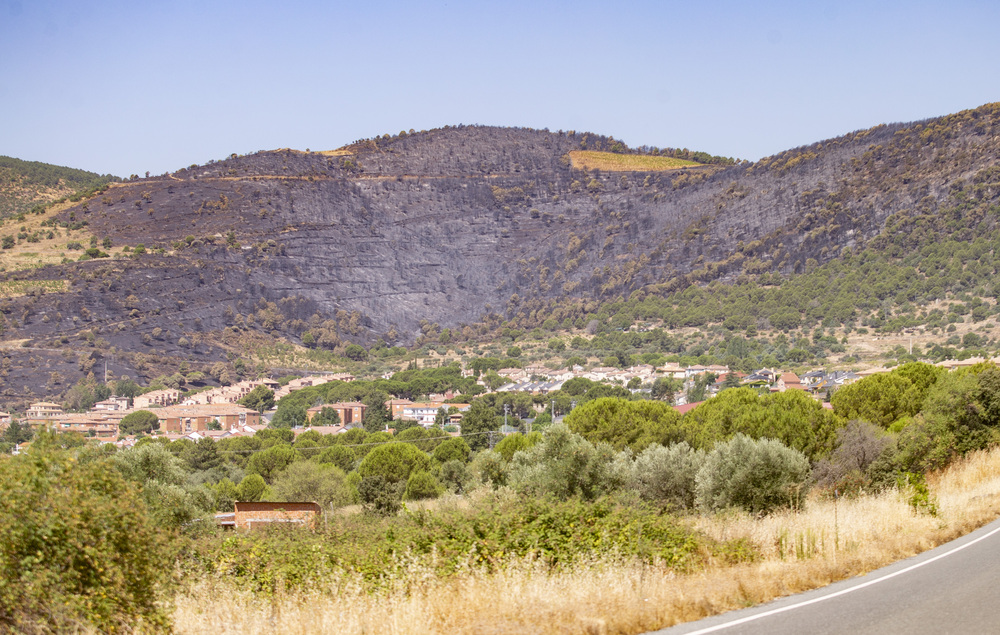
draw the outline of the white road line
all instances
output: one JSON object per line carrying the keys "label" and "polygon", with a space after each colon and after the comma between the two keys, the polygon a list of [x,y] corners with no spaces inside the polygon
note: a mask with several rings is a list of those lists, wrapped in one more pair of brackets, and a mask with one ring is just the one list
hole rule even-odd
{"label": "white road line", "polygon": [[953,554],[986,539],[1000,531],[1000,527],[997,528],[978,538],[933,557],[900,570],[852,587],[827,595],[768,611],[688,633],[687,635],[701,635],[718,631],[736,626],[781,613],[813,604],[844,595],[887,580],[921,567]]}

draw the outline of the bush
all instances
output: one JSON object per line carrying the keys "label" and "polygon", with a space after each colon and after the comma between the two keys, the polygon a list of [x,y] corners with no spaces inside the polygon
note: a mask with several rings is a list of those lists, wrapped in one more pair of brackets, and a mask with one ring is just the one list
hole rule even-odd
{"label": "bush", "polygon": [[346,483],[345,473],[339,468],[329,464],[321,464],[309,461],[301,461],[292,464],[276,478],[272,487],[272,493],[275,499],[281,501],[314,501],[325,507],[329,506],[336,507],[347,505],[351,502],[351,489]]}
{"label": "bush", "polygon": [[508,469],[508,482],[515,490],[532,495],[550,494],[560,499],[576,496],[586,499],[592,499],[602,494],[612,492],[626,481],[627,474],[618,473],[613,466],[616,455],[610,446],[603,444],[595,446],[579,435],[571,432],[565,425],[559,424],[548,428],[543,441],[526,450],[515,453]]}
{"label": "bush", "polygon": [[392,483],[380,474],[375,474],[363,478],[358,486],[358,495],[365,513],[376,516],[391,516],[397,514],[401,508],[400,496],[402,483]]}
{"label": "bush", "polygon": [[720,443],[709,453],[696,477],[696,505],[705,510],[719,510],[731,507],[738,507],[753,513],[767,513],[780,507],[801,505],[807,490],[807,480],[809,476],[809,463],[805,455],[772,439],[753,440],[741,432],[728,441]]}
{"label": "bush", "polygon": [[692,508],[695,502],[696,476],[704,463],[706,455],[703,451],[692,449],[685,441],[667,447],[658,445],[650,446],[639,455],[631,466],[631,480],[633,489],[644,499],[653,502],[672,505],[678,508]]}
{"label": "bush", "polygon": [[455,493],[462,493],[465,489],[470,479],[470,474],[464,462],[456,459],[452,459],[442,464],[440,470],[440,479],[443,485],[451,491]]}
{"label": "bush", "polygon": [[76,460],[63,451],[46,449],[43,438],[25,455],[0,459],[0,480],[4,493],[0,500],[0,622],[0,630],[7,632],[58,632],[140,630],[168,630],[169,622],[157,600],[172,568],[163,531],[153,527],[137,487],[127,482],[104,459]]}
{"label": "bush", "polygon": [[434,476],[425,471],[421,471],[412,473],[407,481],[404,493],[404,500],[416,500],[436,498],[443,492],[443,488]]}

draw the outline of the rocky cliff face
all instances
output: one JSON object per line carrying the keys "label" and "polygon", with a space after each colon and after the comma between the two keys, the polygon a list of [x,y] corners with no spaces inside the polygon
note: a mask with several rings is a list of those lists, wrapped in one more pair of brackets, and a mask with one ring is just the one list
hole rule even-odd
{"label": "rocky cliff face", "polygon": [[304,332],[326,333],[328,342],[413,341],[423,320],[450,327],[473,323],[486,314],[523,314],[568,297],[597,302],[635,292],[655,293],[747,274],[798,271],[811,259],[822,263],[879,235],[891,214],[934,207],[951,187],[997,165],[1000,107],[987,107],[917,124],[884,126],[789,151],[754,164],[645,173],[587,172],[570,167],[570,150],[608,148],[613,140],[592,135],[505,128],[459,127],[360,142],[333,153],[261,152],[116,185],[101,195],[62,213],[61,220],[85,221],[98,240],[108,237],[116,247],[143,245],[149,253],[135,258],[74,263],[10,276],[70,280],[64,293],[9,299],[7,337],[29,338],[40,348],[80,340],[87,331],[123,351],[208,361],[223,359],[229,349],[219,334],[228,329],[262,331],[297,342]]}

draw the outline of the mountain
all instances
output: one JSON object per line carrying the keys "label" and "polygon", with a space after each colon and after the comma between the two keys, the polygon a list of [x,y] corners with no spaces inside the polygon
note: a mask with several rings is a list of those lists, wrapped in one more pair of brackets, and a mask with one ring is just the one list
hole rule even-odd
{"label": "mountain", "polygon": [[[918,309],[971,292],[992,315],[991,285],[1000,189],[1000,105],[992,104],[953,115],[909,124],[881,125],[749,163],[672,150],[632,152],[613,139],[587,133],[465,126],[369,139],[329,152],[271,151],[230,158],[160,176],[110,184],[99,194],[38,216],[36,226],[0,229],[12,238],[11,256],[22,250],[38,260],[28,269],[23,258],[6,264],[1,320],[14,373],[26,355],[60,381],[39,389],[19,385],[28,375],[5,380],[4,395],[58,393],[89,364],[114,354],[113,371],[153,376],[185,362],[196,369],[304,342],[342,355],[349,344],[403,344],[472,338],[504,328],[626,327],[644,318],[676,326],[726,325],[727,330],[841,328],[870,323],[873,328],[931,323],[938,318]],[[977,248],[932,254],[935,269],[922,270],[922,250],[971,244]],[[697,165],[664,162],[664,157],[701,159]],[[970,296],[957,311],[979,307]]]}

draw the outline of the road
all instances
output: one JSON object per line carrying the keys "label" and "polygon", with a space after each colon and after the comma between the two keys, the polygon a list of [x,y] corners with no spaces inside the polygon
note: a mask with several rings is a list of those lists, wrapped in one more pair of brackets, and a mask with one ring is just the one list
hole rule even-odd
{"label": "road", "polygon": [[952,633],[972,634],[1000,633],[1000,519],[961,538],[919,555],[875,571],[865,576],[842,581],[820,589],[788,597],[755,607],[728,613],[654,632],[658,635],[699,635],[713,633],[724,635],[793,635],[888,634],[905,633],[909,635]]}

